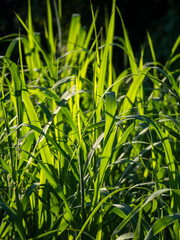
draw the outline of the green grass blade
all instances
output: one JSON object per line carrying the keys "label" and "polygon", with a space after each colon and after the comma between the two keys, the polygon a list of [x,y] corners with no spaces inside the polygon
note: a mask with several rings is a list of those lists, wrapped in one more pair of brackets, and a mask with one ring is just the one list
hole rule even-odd
{"label": "green grass blade", "polygon": [[23,211],[26,211],[27,206],[29,202],[29,199],[31,195],[33,192],[33,190],[39,186],[39,183],[34,183],[29,187],[28,188],[25,193],[21,202],[22,204]]}
{"label": "green grass blade", "polygon": [[51,6],[50,1],[51,0],[47,0],[47,12],[48,28],[48,41],[50,49],[51,60],[54,61],[54,60],[56,49],[54,38],[53,29],[52,14]]}
{"label": "green grass blade", "polygon": [[[30,153],[26,153],[28,154],[36,161],[38,162],[42,170],[45,177],[53,187],[56,191],[59,196],[63,201],[65,205],[67,211],[71,219],[72,220],[73,220],[73,216],[67,201],[63,193],[63,191],[61,187],[57,182],[55,178],[53,176],[48,167],[46,167],[46,165],[42,162],[44,161],[39,160],[31,154]],[[38,127],[33,127],[38,131],[40,131],[36,128]],[[30,126],[28,127],[32,127],[34,126]],[[25,200],[23,201],[26,201],[26,197]],[[51,139],[50,136],[49,139]]]}
{"label": "green grass blade", "polygon": [[5,56],[8,58],[10,58],[15,47],[19,40],[19,37],[16,37],[16,38],[12,40],[7,49]]}
{"label": "green grass blade", "polygon": [[37,47],[37,50],[41,52],[44,58],[45,62],[46,62],[48,67],[49,67],[50,71],[52,77],[56,77],[56,72],[52,62],[50,60],[45,52],[41,47],[37,40],[36,39],[34,35],[31,31],[26,25],[17,13],[16,15],[17,17],[20,22],[24,28],[31,37],[29,38],[32,38],[33,42],[34,42],[36,47]]}
{"label": "green grass blade", "polygon": [[15,89],[16,104],[17,110],[17,121],[19,126],[22,122],[22,114],[23,116],[22,107],[22,92],[21,94],[22,88],[22,82],[19,76],[18,70],[19,72],[19,70],[16,64],[14,63],[9,59],[5,57],[4,58],[5,61],[8,65],[8,67],[11,73],[12,78],[14,83]]}
{"label": "green grass blade", "polygon": [[91,221],[95,214],[99,209],[102,205],[104,203],[109,199],[107,198],[109,198],[115,194],[125,189],[125,188],[121,189],[116,190],[109,194],[100,202],[98,204],[91,213],[82,227],[77,237],[76,236],[76,240],[78,240],[86,227],[88,225],[89,221]]}
{"label": "green grass blade", "polygon": [[180,35],[179,35],[175,42],[171,51],[171,55],[169,56],[172,57],[173,56],[180,43]]}
{"label": "green grass blade", "polygon": [[122,112],[124,116],[125,115],[129,112],[126,112],[131,109],[134,103],[136,98],[137,92],[145,77],[145,75],[149,72],[150,68],[145,68],[134,78],[133,82],[130,87],[126,95],[126,97],[123,102],[121,109],[121,114]]}
{"label": "green grass blade", "polygon": [[[93,23],[92,23],[89,30],[87,35],[86,36],[85,41],[83,45],[83,47],[84,49],[88,49],[89,43],[90,43],[93,31]],[[79,63],[79,64],[83,62],[84,61],[86,56],[86,52],[84,50],[81,54],[80,52]],[[93,21],[97,22],[96,21],[98,13],[98,11],[96,11],[95,14]]]}
{"label": "green grass blade", "polygon": [[[92,2],[90,2],[91,7],[92,21],[92,25],[94,29],[95,37],[95,39],[98,39],[98,37],[96,25],[96,19],[94,13]],[[96,46],[96,53],[97,61],[98,67],[100,63],[99,50],[99,46],[98,41],[95,42]]]}
{"label": "green grass blade", "polygon": [[73,216],[67,201],[60,186],[55,180],[52,175],[49,171],[48,169],[42,161],[38,161],[43,171],[43,172],[50,183],[54,188],[55,189],[57,193],[63,201],[65,205],[66,209],[69,214],[69,215],[71,218],[71,220],[73,220]]}
{"label": "green grass blade", "polygon": [[59,53],[60,53],[62,49],[61,50],[62,46],[62,35],[61,22],[62,14],[61,7],[62,3],[61,5],[61,0],[58,0],[58,5],[57,7],[56,0],[53,0],[53,3],[55,11],[57,25],[58,35],[58,43],[57,45],[59,49]]}
{"label": "green grass blade", "polygon": [[135,206],[135,207],[127,216],[116,228],[112,234],[112,238],[114,238],[116,234],[118,234],[128,223],[135,215],[136,214],[140,211],[140,207],[144,208],[147,204],[155,198],[162,194],[162,193],[170,191],[170,189],[161,189],[163,190],[159,190],[151,194],[150,197],[148,197],[144,202],[142,206],[142,203],[139,204]]}
{"label": "green grass blade", "polygon": [[21,238],[22,239],[26,239],[26,236],[24,231],[23,226],[21,221],[23,220],[18,218],[18,214],[10,207],[2,200],[0,200],[0,205],[7,213],[12,220],[16,228],[18,233]]}
{"label": "green grass blade", "polygon": [[138,72],[137,66],[134,55],[131,45],[126,29],[121,13],[119,9],[117,7],[117,10],[121,20],[123,30],[125,42],[125,47],[127,51],[129,61],[132,73],[135,74],[139,73]]}
{"label": "green grass blade", "polygon": [[[112,13],[110,20],[108,31],[107,39],[106,39],[104,51],[102,61],[100,67],[98,78],[97,99],[97,103],[102,95],[103,95],[105,83],[106,75],[107,66],[108,62],[108,58],[109,50],[111,46],[109,45],[113,43],[114,32],[115,22],[115,0],[113,0]],[[101,120],[100,119],[100,113],[102,108],[102,104],[101,102],[98,106],[97,112],[96,113],[97,117],[97,121]]]}
{"label": "green grass blade", "polygon": [[132,232],[127,233],[123,234],[116,239],[117,240],[123,240],[130,239],[134,239],[134,233]]}
{"label": "green grass blade", "polygon": [[147,34],[149,44],[152,57],[152,58],[154,62],[155,64],[156,62],[156,57],[153,45],[151,37],[148,31]]}
{"label": "green grass blade", "polygon": [[167,216],[166,216],[162,218],[157,220],[153,225],[149,231],[145,238],[145,240],[148,240],[155,236],[171,224],[175,221],[179,219],[180,219],[180,214],[178,213],[174,213],[174,214]]}
{"label": "green grass blade", "polygon": [[135,124],[136,123],[132,123],[124,132],[120,139],[121,140],[117,143],[113,152],[113,154],[115,154],[117,150],[121,147],[123,143],[125,143],[130,133],[134,130]]}
{"label": "green grass blade", "polygon": [[[72,52],[75,48],[77,39],[81,29],[81,25],[80,20],[81,18],[79,14],[73,14],[71,20],[69,32],[67,46],[67,51],[68,53]],[[66,65],[68,65],[70,60],[71,60],[72,56],[72,54],[68,54],[66,57]]]}
{"label": "green grass blade", "polygon": [[100,195],[100,189],[102,185],[105,175],[107,167],[109,163],[110,157],[112,153],[112,148],[115,136],[115,116],[117,107],[116,102],[115,93],[113,92],[108,92],[110,93],[106,93],[106,113],[105,132],[103,146],[103,153],[102,153],[100,166],[98,176],[95,183],[94,192],[93,202],[92,207],[94,207],[97,203],[99,201]]}

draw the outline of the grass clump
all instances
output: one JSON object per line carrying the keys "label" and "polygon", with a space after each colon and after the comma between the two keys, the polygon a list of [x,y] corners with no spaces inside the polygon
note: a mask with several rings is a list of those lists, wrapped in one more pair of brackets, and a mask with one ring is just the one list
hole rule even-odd
{"label": "grass clump", "polygon": [[[179,157],[180,147],[180,135],[179,102],[180,98],[179,69],[174,67],[179,57],[177,51],[180,41],[179,37],[175,43],[169,58],[164,66],[157,61],[150,35],[147,33],[152,60],[144,63],[144,46],[139,61],[135,59],[132,47],[120,12],[113,0],[111,17],[106,19],[106,37],[102,39],[102,31],[95,28],[98,12],[94,12],[92,5],[92,24],[88,31],[82,27],[79,14],[72,15],[67,43],[62,40],[60,20],[61,16],[61,1],[53,1],[53,5],[47,0],[47,22],[44,26],[48,52],[44,50],[41,44],[40,36],[35,33],[30,0],[28,6],[28,18],[26,24],[17,14],[17,17],[28,34],[20,34],[3,37],[0,41],[10,41],[5,55],[0,58],[1,67],[0,152],[0,171],[1,175],[0,196],[0,239],[7,239],[176,239],[180,239],[179,224],[180,213],[179,180],[180,161]],[[129,62],[129,66],[117,76],[113,63],[113,52],[117,47],[122,49]],[[121,18],[124,38],[114,38],[115,14]],[[53,7],[55,11],[59,36],[55,38],[51,12]],[[13,52],[17,48],[19,55],[17,63],[12,60]]]}

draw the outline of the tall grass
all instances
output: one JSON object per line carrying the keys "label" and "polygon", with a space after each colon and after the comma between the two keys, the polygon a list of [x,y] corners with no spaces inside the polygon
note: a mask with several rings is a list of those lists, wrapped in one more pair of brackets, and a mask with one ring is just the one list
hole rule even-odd
{"label": "tall grass", "polygon": [[[0,58],[1,69],[0,148],[0,239],[136,239],[180,239],[180,192],[179,187],[180,155],[180,125],[179,110],[180,96],[179,69],[175,68],[179,55],[177,50],[180,43],[180,36],[172,47],[169,59],[164,66],[157,60],[150,34],[147,32],[148,46],[142,48],[140,60],[136,60],[120,10],[116,6],[115,0],[112,1],[112,13],[109,20],[106,13],[106,34],[96,28],[96,20],[98,16],[91,4],[92,18],[92,24],[88,30],[84,29],[81,24],[80,15],[76,14],[72,15],[67,42],[62,38],[61,29],[61,2],[47,0],[47,21],[44,25],[48,51],[43,49],[40,36],[36,34],[33,25],[33,15],[31,11],[31,0],[28,1],[28,17],[26,22],[16,14],[27,34],[20,34],[1,37],[0,42],[10,41],[5,55]],[[120,47],[127,58],[129,63],[128,68],[123,70],[117,77],[113,62],[113,51]],[[114,38],[115,16],[121,19],[124,38]],[[152,56],[149,62],[144,62],[144,51],[150,51]],[[55,9],[57,25],[53,27],[52,14],[52,8]],[[11,60],[16,49],[20,53],[17,62]]]}

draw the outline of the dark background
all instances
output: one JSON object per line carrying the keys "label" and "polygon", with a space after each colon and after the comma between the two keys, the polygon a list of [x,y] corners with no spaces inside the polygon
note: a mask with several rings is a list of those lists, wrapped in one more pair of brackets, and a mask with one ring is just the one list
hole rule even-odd
{"label": "dark background", "polygon": [[[180,0],[117,0],[116,2],[122,14],[135,54],[139,54],[141,46],[146,40],[146,31],[148,30],[152,37],[158,61],[165,62],[169,55],[173,45],[180,32]],[[21,16],[24,21],[27,17],[27,10],[28,0],[1,0],[0,11],[0,37],[9,34],[19,32],[19,26],[23,30],[22,26],[19,23],[13,11],[17,12]],[[92,20],[89,0],[62,0],[62,26],[64,39],[67,34],[72,13],[80,13],[81,17],[82,25],[89,26]],[[46,0],[31,0],[33,18],[33,22],[35,27],[35,31],[42,32],[43,34],[43,22],[46,18]],[[99,6],[99,13],[97,23],[97,27],[99,28],[104,25],[104,6],[107,6],[110,16],[111,8],[111,0],[92,0],[93,5],[95,10]],[[116,27],[115,34],[122,37],[122,29],[118,14],[116,17]],[[0,54],[2,55],[3,51],[2,47]]]}

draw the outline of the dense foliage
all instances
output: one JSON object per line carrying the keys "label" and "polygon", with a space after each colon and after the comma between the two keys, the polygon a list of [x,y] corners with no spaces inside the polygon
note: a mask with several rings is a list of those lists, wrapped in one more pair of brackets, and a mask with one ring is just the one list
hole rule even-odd
{"label": "dense foliage", "polygon": [[[179,211],[180,207],[179,173],[180,169],[180,119],[179,110],[180,94],[179,71],[176,65],[180,55],[177,51],[180,41],[178,37],[165,64],[157,62],[150,34],[147,35],[151,57],[150,62],[144,62],[145,46],[142,47],[140,60],[135,58],[127,32],[120,11],[116,6],[115,0],[112,4],[112,13],[109,20],[107,15],[105,21],[105,32],[96,28],[96,20],[99,12],[94,12],[92,4],[92,23],[88,31],[81,26],[80,15],[76,14],[72,16],[67,42],[63,41],[61,29],[61,1],[50,6],[50,0],[47,0],[47,21],[44,25],[44,29],[48,50],[44,50],[41,44],[41,36],[36,33],[33,26],[33,20],[30,0],[28,7],[28,19],[26,23],[17,15],[18,19],[28,35],[16,34],[8,35],[0,39],[1,43],[5,41],[9,42],[6,54],[0,58],[1,69],[0,80],[1,85],[0,112],[0,239],[147,239],[180,239]],[[113,62],[113,52],[120,48],[124,56],[124,62],[119,63],[121,69],[125,67],[118,76],[115,70]],[[120,18],[124,37],[114,37],[115,21],[115,15]],[[54,38],[52,15],[52,7],[56,15],[58,37]],[[12,60],[15,50],[19,56],[17,61]]]}

